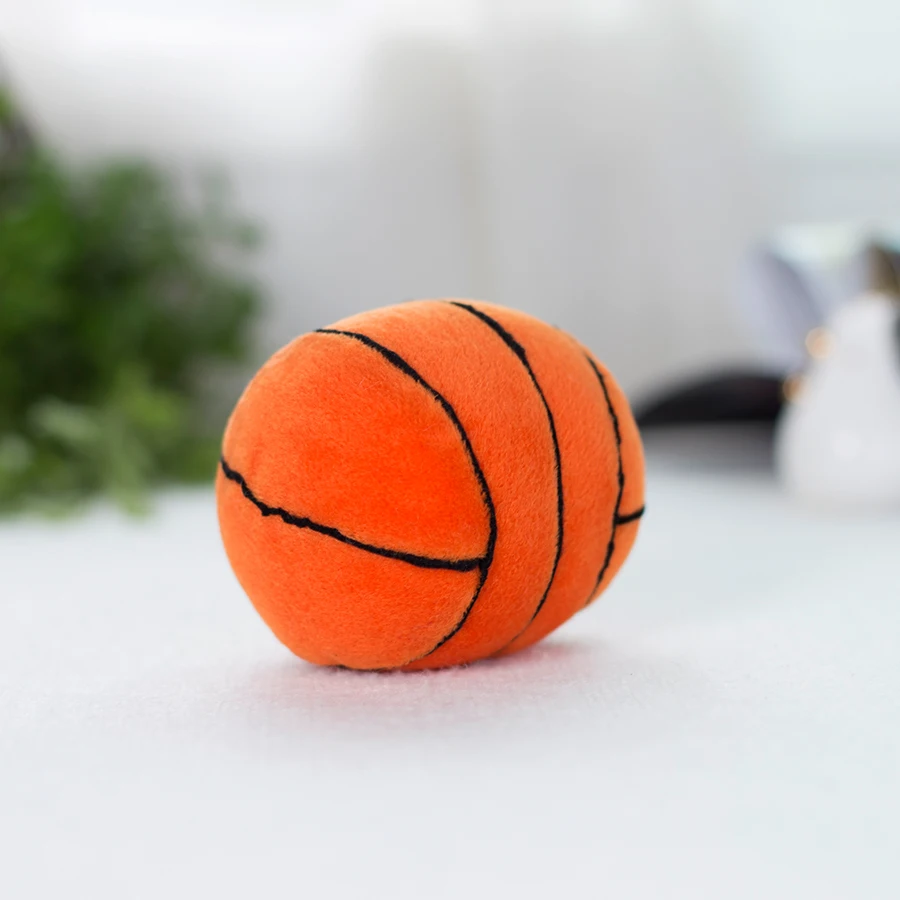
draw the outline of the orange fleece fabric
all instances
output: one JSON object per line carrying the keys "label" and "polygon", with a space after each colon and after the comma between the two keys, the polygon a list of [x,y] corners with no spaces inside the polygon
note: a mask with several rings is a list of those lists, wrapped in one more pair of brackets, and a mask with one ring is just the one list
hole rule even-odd
{"label": "orange fleece fabric", "polygon": [[259,613],[286,647],[313,663],[363,669],[438,668],[523,649],[544,637],[602,593],[619,570],[635,540],[644,505],[643,455],[639,434],[625,396],[607,370],[572,337],[521,312],[479,301],[415,301],[364,313],[300,337],[274,355],[247,386],[227,425],[216,486],[221,533],[233,570]]}

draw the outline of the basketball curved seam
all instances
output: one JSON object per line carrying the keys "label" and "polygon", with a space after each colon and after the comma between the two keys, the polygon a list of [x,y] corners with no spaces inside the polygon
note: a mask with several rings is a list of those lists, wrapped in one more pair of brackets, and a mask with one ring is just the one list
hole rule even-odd
{"label": "basketball curved seam", "polygon": [[555,556],[549,580],[542,596],[534,612],[526,625],[509,643],[517,639],[533,622],[545,604],[556,575],[562,553],[564,534],[564,508],[561,455],[554,417],[543,391],[529,362],[524,347],[501,324],[486,313],[468,304],[456,301],[449,301],[453,305],[462,309],[477,317],[495,332],[518,358],[528,374],[544,408],[548,421],[554,453],[557,495],[557,538]]}
{"label": "basketball curved seam", "polygon": [[613,513],[610,537],[607,547],[605,557],[593,589],[585,605],[589,605],[610,566],[615,549],[616,532],[618,527],[641,518],[646,510],[644,506],[629,514],[620,514],[620,508],[625,486],[625,477],[622,456],[622,442],[619,419],[612,402],[604,376],[590,355],[585,352],[585,357],[596,375],[603,393],[609,414],[612,421],[617,454],[617,469],[618,491]]}
{"label": "basketball curved seam", "polygon": [[299,516],[280,507],[271,506],[257,497],[241,474],[230,466],[223,457],[219,461],[224,476],[239,486],[244,496],[259,510],[263,517],[276,516],[289,525],[330,537],[355,548],[377,555],[401,561],[420,568],[449,570],[463,572],[471,571],[484,564],[484,557],[450,560],[423,556],[369,544],[351,537],[343,533],[339,529],[316,522],[304,516]]}
{"label": "basketball curved seam", "polygon": [[616,525],[619,526],[627,524],[638,520],[644,515],[645,507],[641,506],[640,508],[631,513],[625,514],[619,514],[616,519]]}
{"label": "basketball curved seam", "polygon": [[324,328],[318,329],[316,333],[337,335],[356,340],[378,353],[392,365],[424,388],[439,404],[459,434],[479,485],[488,512],[489,522],[489,536],[484,556],[478,560],[479,580],[471,600],[458,622],[435,646],[415,659],[408,660],[406,664],[422,659],[432,654],[458,633],[470,615],[485,583],[493,559],[497,536],[496,509],[485,476],[467,434],[452,405],[405,360],[395,352],[362,333],[336,329]]}

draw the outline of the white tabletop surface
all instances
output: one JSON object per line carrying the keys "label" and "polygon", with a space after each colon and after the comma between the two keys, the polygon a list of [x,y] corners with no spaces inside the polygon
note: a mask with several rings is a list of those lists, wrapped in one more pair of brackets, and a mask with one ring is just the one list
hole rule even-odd
{"label": "white tabletop surface", "polygon": [[634,554],[606,597],[538,647],[511,658],[430,674],[365,674],[315,668],[295,659],[269,634],[234,581],[219,542],[210,492],[162,495],[154,518],[135,522],[103,506],[69,523],[0,522],[0,898],[38,898],[463,898],[534,897],[671,898],[897,898],[900,883],[900,519],[824,518],[791,505],[764,466],[714,454],[684,459],[663,446],[650,452],[647,517]]}

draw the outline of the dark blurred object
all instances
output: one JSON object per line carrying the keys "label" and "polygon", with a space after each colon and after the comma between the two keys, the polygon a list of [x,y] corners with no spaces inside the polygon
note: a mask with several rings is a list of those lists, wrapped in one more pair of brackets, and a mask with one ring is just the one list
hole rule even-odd
{"label": "dark blurred object", "polygon": [[731,372],[701,378],[676,387],[638,407],[637,417],[640,427],[736,422],[774,422],[784,402],[783,381],[777,377],[745,372]]}
{"label": "dark blurred object", "polygon": [[757,370],[729,371],[706,375],[664,390],[638,407],[637,418],[642,427],[748,422],[774,423],[782,408],[786,393],[796,381],[796,375],[804,370],[827,318],[854,298],[874,291],[900,299],[900,244],[886,231],[872,236],[867,229],[850,226],[825,226],[791,228],[749,252],[739,294],[746,318],[755,328],[761,365]]}
{"label": "dark blurred object", "polygon": [[887,295],[896,299],[900,299],[900,251],[894,246],[882,244],[873,244],[868,250],[871,275],[871,281],[870,290]]}
{"label": "dark blurred object", "polygon": [[198,374],[211,363],[240,361],[246,353],[249,326],[260,301],[255,286],[222,266],[223,251],[250,248],[254,231],[227,210],[221,183],[206,183],[197,212],[185,210],[168,178],[142,162],[115,163],[83,172],[70,172],[37,143],[8,95],[0,90],[0,512],[31,508],[63,510],[96,493],[107,492],[129,509],[140,509],[150,484],[210,478],[217,458],[220,423],[210,422],[198,385]]}

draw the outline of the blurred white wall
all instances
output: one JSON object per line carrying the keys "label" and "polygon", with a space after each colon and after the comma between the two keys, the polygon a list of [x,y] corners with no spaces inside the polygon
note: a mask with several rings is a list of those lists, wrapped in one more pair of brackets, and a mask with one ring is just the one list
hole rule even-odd
{"label": "blurred white wall", "polygon": [[269,239],[259,264],[276,302],[263,331],[265,349],[350,312],[417,296],[470,295],[522,307],[573,331],[597,349],[633,393],[673,376],[752,355],[730,300],[737,263],[747,244],[775,225],[798,220],[895,217],[900,210],[900,117],[891,115],[900,86],[900,9],[893,0],[821,3],[817,0],[545,0],[406,0],[402,2],[229,0],[0,0],[0,56],[45,133],[73,158],[139,151],[181,168],[219,161],[231,171],[241,204],[263,222]]}

